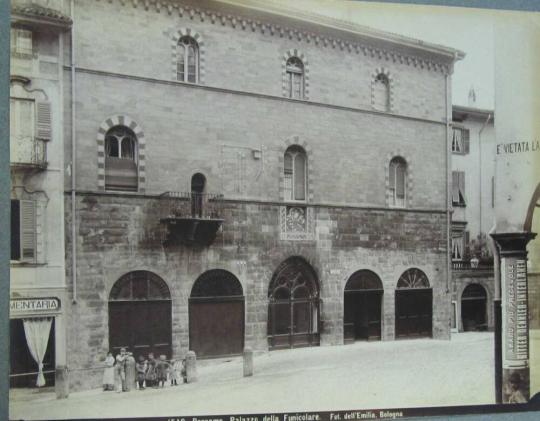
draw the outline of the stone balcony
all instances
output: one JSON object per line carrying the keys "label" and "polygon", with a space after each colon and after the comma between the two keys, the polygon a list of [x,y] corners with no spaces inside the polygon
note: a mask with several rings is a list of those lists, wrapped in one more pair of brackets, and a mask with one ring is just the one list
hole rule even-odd
{"label": "stone balcony", "polygon": [[208,246],[214,241],[217,233],[223,222],[222,216],[223,196],[219,194],[213,194],[190,192],[166,192],[160,196],[167,210],[167,216],[160,219],[160,223],[165,224],[168,229],[167,236],[164,243],[166,245],[179,245],[177,244]]}
{"label": "stone balcony", "polygon": [[34,137],[18,136],[10,136],[10,165],[12,169],[17,169],[24,170],[28,169],[33,170],[41,170],[47,168],[47,142],[43,140]]}

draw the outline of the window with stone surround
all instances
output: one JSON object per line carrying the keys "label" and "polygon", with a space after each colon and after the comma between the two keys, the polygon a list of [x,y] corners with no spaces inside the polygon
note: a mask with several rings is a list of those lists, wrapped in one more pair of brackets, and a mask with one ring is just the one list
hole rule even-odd
{"label": "window with stone surround", "polygon": [[199,48],[197,42],[191,36],[183,36],[179,41],[177,46],[178,50],[177,55],[178,60],[177,63],[177,80],[180,81],[194,83],[198,83],[199,79]]}
{"label": "window with stone surround", "polygon": [[466,249],[468,242],[468,231],[452,231],[452,245],[451,243],[452,250],[452,261],[462,261],[466,260]]}
{"label": "window with stone surround", "polygon": [[390,107],[390,85],[389,80],[387,75],[383,73],[379,73],[376,77],[374,82],[373,89],[373,105],[377,110],[384,111],[389,111]]}
{"label": "window with stone surround", "polygon": [[306,201],[307,179],[307,161],[305,151],[300,147],[295,145],[288,148],[285,153],[284,160],[284,199],[292,201]]}
{"label": "window with stone surround", "polygon": [[304,65],[302,61],[297,57],[290,57],[286,63],[286,70],[288,86],[288,97],[295,99],[304,99]]}
{"label": "window with stone surround", "polygon": [[406,203],[407,183],[407,164],[403,158],[399,157],[394,157],[391,161],[389,167],[389,186],[390,206],[395,207],[405,207]]}
{"label": "window with stone surround", "polygon": [[105,186],[107,190],[114,190],[137,191],[138,183],[137,154],[137,140],[135,135],[132,130],[124,126],[115,126],[108,130],[105,136]]}

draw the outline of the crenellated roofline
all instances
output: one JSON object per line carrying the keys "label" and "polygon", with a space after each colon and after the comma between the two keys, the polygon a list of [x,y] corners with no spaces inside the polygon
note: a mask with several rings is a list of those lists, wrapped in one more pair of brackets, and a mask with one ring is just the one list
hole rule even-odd
{"label": "crenellated roofline", "polygon": [[207,21],[216,25],[228,26],[240,31],[261,33],[327,48],[338,49],[347,53],[376,57],[380,59],[448,74],[452,73],[455,62],[464,58],[466,54],[459,50],[351,23],[331,18],[292,9],[286,9],[266,4],[260,0],[255,0],[249,5],[243,4],[238,0],[95,0],[110,3],[116,2],[126,7],[135,7],[149,12],[164,13],[194,20]]}

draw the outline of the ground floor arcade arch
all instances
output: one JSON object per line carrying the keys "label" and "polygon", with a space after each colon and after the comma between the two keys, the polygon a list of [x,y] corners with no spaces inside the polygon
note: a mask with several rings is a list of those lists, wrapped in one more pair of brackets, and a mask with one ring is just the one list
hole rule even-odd
{"label": "ground floor arcade arch", "polygon": [[381,338],[383,285],[379,277],[373,272],[369,270],[359,270],[350,277],[346,284],[344,292],[344,342],[351,342],[357,340],[380,340]]}
{"label": "ground floor arcade arch", "polygon": [[305,260],[299,257],[291,257],[283,262],[275,271],[269,286],[268,296],[269,300],[268,323],[268,340],[270,349],[292,348],[297,347],[319,345],[320,341],[319,332],[319,309],[320,305],[318,280],[314,270]]}

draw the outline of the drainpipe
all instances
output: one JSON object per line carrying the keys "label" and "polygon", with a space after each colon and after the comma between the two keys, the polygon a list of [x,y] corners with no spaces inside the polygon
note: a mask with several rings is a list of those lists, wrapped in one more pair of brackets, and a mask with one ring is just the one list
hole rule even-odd
{"label": "drainpipe", "polygon": [[450,131],[449,98],[449,76],[448,72],[445,76],[445,95],[446,123],[445,127],[446,139],[446,222],[447,224],[446,228],[447,250],[446,256],[447,260],[446,271],[446,293],[448,294],[450,290],[451,264],[451,258],[450,254],[451,246],[450,238],[451,232],[451,207],[449,183],[451,167],[449,150],[450,150]]}
{"label": "drainpipe", "polygon": [[75,194],[76,188],[76,147],[75,136],[76,132],[75,127],[75,113],[76,95],[75,72],[75,58],[74,54],[75,48],[75,23],[74,0],[71,0],[70,7],[70,13],[72,21],[70,49],[71,73],[71,158],[71,222],[72,248],[71,252],[72,256],[72,268],[73,294],[72,301],[75,305],[77,302],[77,270],[76,247],[77,238],[76,231],[76,209],[75,202],[76,198]]}
{"label": "drainpipe", "polygon": [[492,117],[491,113],[489,113],[482,127],[479,132],[479,232],[481,235],[483,231],[482,228],[482,142],[481,144],[482,137],[482,133],[488,124]]}

